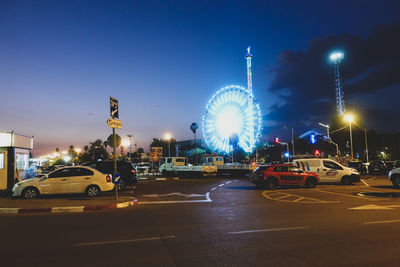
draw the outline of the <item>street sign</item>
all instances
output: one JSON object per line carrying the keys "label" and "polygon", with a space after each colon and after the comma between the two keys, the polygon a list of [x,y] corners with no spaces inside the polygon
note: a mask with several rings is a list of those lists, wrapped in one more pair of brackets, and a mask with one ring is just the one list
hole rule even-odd
{"label": "street sign", "polygon": [[115,119],[111,118],[110,117],[107,121],[108,126],[111,128],[116,128],[121,129],[122,127],[122,121],[120,120]]}
{"label": "street sign", "polygon": [[[107,139],[108,143],[110,147],[114,147],[114,138],[112,133]],[[121,137],[117,134],[115,134],[116,143],[115,146],[118,147],[120,146],[121,142]]]}
{"label": "street sign", "polygon": [[118,101],[118,100],[112,97],[110,97],[110,116],[114,118],[119,118]]}
{"label": "street sign", "polygon": [[113,178],[113,183],[117,185],[120,183],[120,173],[117,172],[117,174],[116,172]]}

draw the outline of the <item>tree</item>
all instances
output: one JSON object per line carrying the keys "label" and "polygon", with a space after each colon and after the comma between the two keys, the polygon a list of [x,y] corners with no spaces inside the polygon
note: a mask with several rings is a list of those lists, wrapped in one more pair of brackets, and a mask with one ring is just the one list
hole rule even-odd
{"label": "tree", "polygon": [[86,146],[84,147],[84,151],[79,157],[79,162],[84,162],[101,159],[102,160],[109,158],[109,155],[101,139],[98,139],[93,142],[90,142],[90,147]]}

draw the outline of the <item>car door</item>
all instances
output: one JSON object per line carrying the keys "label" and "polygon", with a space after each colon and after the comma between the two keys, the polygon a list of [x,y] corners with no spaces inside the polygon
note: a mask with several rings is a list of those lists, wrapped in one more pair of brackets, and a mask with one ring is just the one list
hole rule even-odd
{"label": "car door", "polygon": [[320,170],[318,174],[319,174],[320,182],[327,183],[333,183],[340,182],[341,180],[341,175],[340,171],[344,169],[334,162],[330,160],[323,160],[323,165]]}
{"label": "car door", "polygon": [[38,185],[42,188],[42,192],[46,194],[61,194],[68,193],[69,186],[70,168],[63,168],[50,173],[47,177],[48,178],[41,180]]}
{"label": "car door", "polygon": [[287,167],[288,171],[287,178],[288,176],[288,183],[293,184],[303,184],[304,177],[304,173],[302,172],[300,168],[293,166],[289,166]]}
{"label": "car door", "polygon": [[279,183],[282,184],[286,184],[290,183],[290,177],[288,171],[288,167],[286,166],[277,166],[276,168],[275,166],[274,173],[275,171],[277,175],[276,175],[279,180]]}
{"label": "car door", "polygon": [[94,176],[94,172],[88,169],[84,168],[72,168],[71,171],[69,181],[69,185],[68,192],[71,193],[82,193],[86,191],[87,186],[93,183]]}

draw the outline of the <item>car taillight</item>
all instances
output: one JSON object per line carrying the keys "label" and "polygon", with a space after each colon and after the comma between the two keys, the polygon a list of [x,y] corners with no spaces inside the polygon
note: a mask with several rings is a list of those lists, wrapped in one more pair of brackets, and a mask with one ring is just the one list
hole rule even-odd
{"label": "car taillight", "polygon": [[133,173],[133,175],[136,175],[136,171],[133,169],[132,168],[131,173]]}
{"label": "car taillight", "polygon": [[111,175],[107,175],[106,178],[106,182],[109,183],[111,182]]}

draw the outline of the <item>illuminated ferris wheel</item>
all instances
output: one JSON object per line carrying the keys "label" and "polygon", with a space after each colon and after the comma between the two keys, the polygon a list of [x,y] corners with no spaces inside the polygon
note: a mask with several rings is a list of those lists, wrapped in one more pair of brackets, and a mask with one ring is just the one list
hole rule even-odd
{"label": "illuminated ferris wheel", "polygon": [[242,148],[247,152],[251,152],[255,146],[256,141],[259,139],[262,125],[261,111],[259,106],[256,102],[254,97],[248,90],[243,87],[235,85],[231,85],[223,88],[216,92],[212,97],[206,107],[206,111],[203,117],[203,132],[206,144],[210,147],[219,151],[224,151],[228,153],[232,151],[236,145]]}

